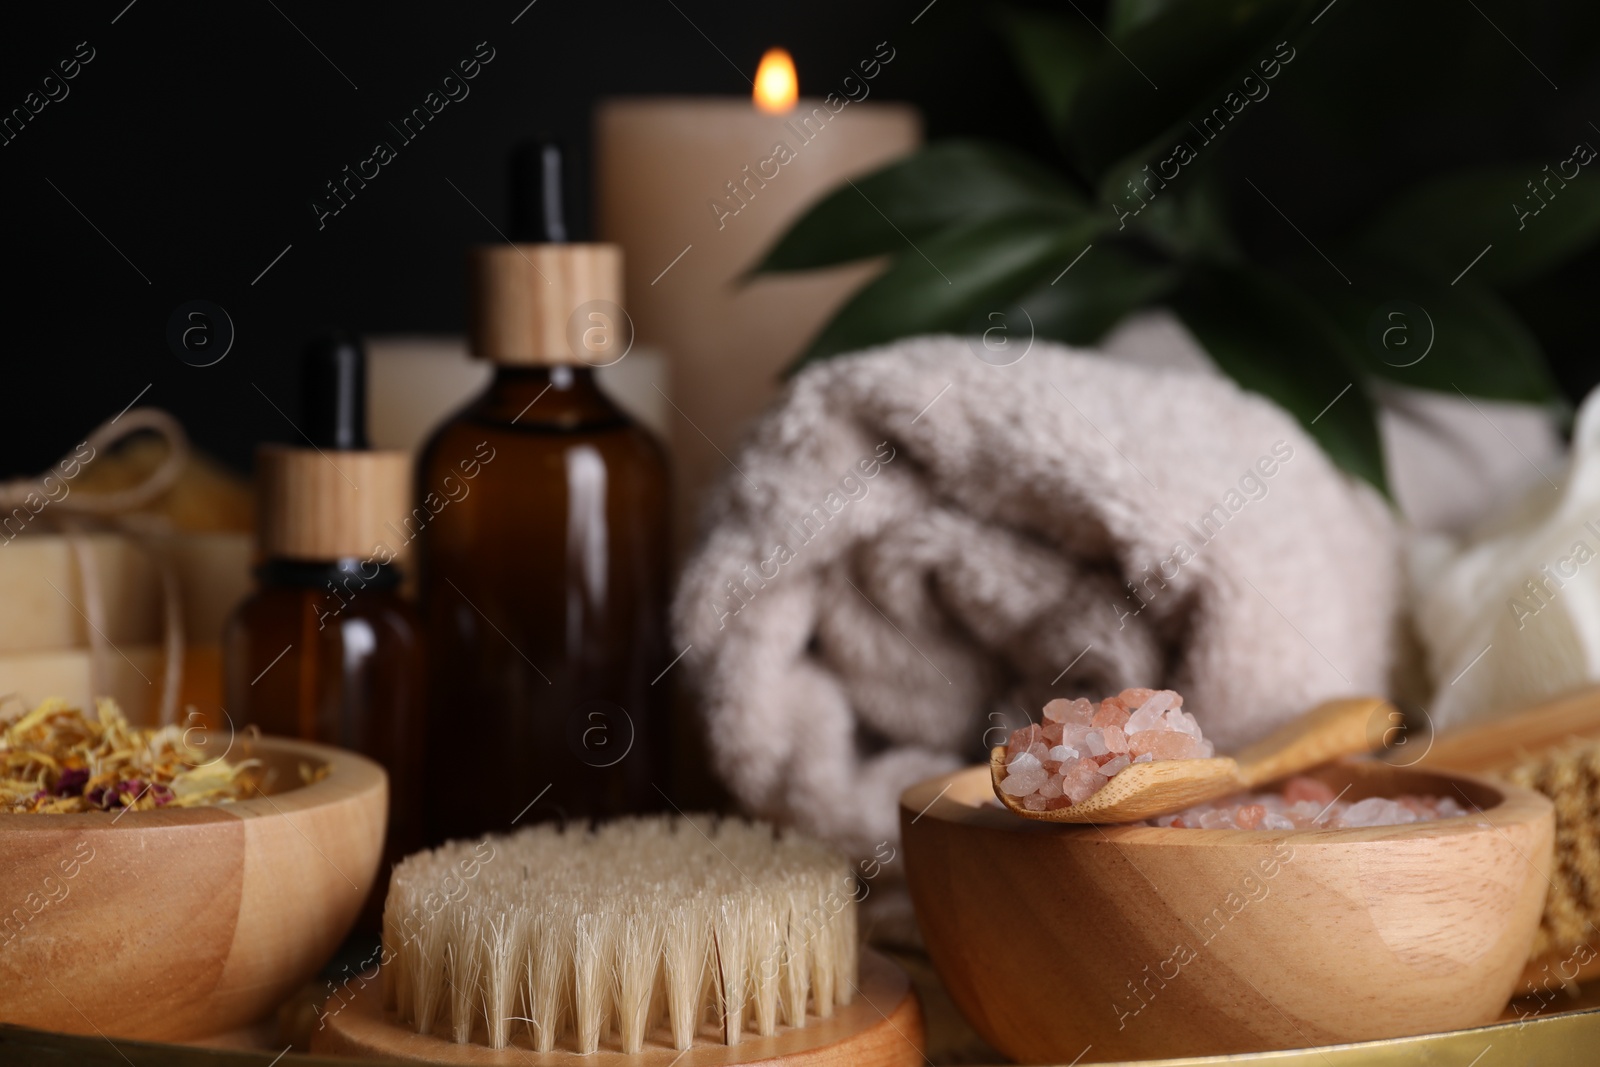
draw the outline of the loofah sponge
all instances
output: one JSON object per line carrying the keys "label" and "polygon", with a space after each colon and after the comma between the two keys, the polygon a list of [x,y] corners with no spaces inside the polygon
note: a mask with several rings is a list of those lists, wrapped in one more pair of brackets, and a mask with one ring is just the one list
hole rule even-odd
{"label": "loofah sponge", "polygon": [[1500,773],[1502,777],[1513,784],[1539,791],[1552,801],[1556,814],[1555,861],[1546,907],[1531,955],[1536,959],[1552,952],[1565,952],[1588,941],[1600,920],[1600,793],[1600,742],[1587,742],[1580,745],[1552,749]]}

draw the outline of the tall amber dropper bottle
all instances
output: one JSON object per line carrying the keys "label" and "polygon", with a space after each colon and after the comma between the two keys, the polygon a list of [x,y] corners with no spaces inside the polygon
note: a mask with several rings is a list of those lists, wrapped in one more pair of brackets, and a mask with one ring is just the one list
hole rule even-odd
{"label": "tall amber dropper bottle", "polygon": [[420,619],[402,595],[394,524],[409,514],[410,466],[406,452],[368,450],[365,427],[365,360],[355,339],[336,334],[309,344],[304,359],[302,421],[308,447],[262,446],[257,455],[259,568],[257,590],[236,609],[223,632],[226,706],[233,725],[353,749],[382,763],[389,775],[390,811],[383,862],[361,918],[362,929],[378,930],[390,867],[422,844],[419,776],[425,691]]}
{"label": "tall amber dropper bottle", "polygon": [[469,255],[472,353],[496,365],[489,389],[435,433],[418,462],[418,497],[443,501],[421,534],[420,594],[431,664],[426,781],[430,782],[429,829],[432,840],[499,832],[537,819],[602,817],[664,806],[668,744],[666,685],[652,685],[668,664],[664,639],[669,557],[669,484],[662,447],[599,388],[594,369],[624,358],[632,333],[621,305],[621,249],[609,244],[568,243],[563,155],[556,146],[538,145],[513,196],[514,215],[530,221],[515,243],[474,248]]}

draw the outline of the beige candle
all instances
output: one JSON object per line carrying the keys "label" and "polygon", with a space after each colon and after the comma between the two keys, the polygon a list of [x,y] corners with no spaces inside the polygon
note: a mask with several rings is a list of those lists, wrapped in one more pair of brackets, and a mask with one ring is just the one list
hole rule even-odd
{"label": "beige candle", "polygon": [[[845,79],[823,99],[805,99],[771,114],[749,100],[730,98],[648,98],[611,100],[600,105],[595,136],[599,235],[625,248],[626,301],[640,341],[665,350],[671,383],[670,440],[675,463],[678,550],[687,547],[703,492],[711,480],[724,474],[739,437],[781,385],[781,373],[850,294],[877,268],[869,264],[740,282],[740,276],[754,265],[804,209],[849,178],[856,178],[910,152],[920,141],[920,115],[908,105],[863,102],[884,62],[892,61],[893,50],[884,44],[861,64],[862,75]],[[757,88],[782,84],[763,63]]]}

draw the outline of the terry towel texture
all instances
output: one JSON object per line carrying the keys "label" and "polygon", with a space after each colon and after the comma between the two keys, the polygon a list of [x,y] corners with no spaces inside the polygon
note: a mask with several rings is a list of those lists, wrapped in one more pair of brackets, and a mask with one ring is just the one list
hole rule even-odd
{"label": "terry towel texture", "polygon": [[1052,696],[1103,696],[1127,686],[1175,687],[1221,750],[1249,741],[1324,697],[1386,691],[1398,597],[1398,532],[1378,495],[1338,472],[1287,413],[1215,376],[1154,371],[1039,342],[1014,366],[988,366],[960,338],[918,338],[806,369],[752,431],[710,506],[705,535],[688,562],[674,606],[674,624],[699,694],[717,772],[752,812],[814,833],[861,857],[898,838],[896,796],[910,783],[975,761]]}

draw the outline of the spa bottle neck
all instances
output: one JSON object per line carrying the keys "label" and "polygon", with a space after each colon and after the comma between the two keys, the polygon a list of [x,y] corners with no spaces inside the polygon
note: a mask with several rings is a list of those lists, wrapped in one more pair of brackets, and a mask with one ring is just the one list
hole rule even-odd
{"label": "spa bottle neck", "polygon": [[599,424],[626,423],[631,421],[600,387],[594,369],[587,366],[566,364],[548,365],[501,364],[496,366],[493,381],[478,406],[478,415],[493,422],[531,428],[566,428]]}

